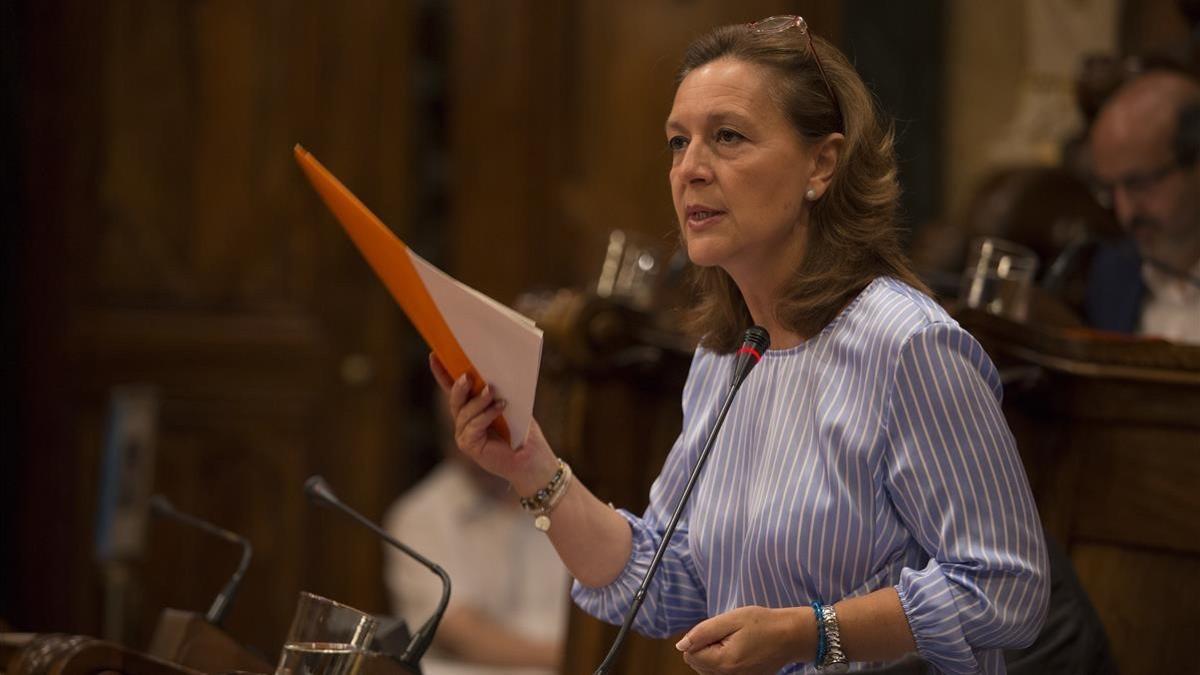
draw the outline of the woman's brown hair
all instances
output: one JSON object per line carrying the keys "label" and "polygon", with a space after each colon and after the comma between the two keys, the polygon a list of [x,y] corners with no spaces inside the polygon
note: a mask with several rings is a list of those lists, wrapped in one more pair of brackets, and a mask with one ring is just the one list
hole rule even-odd
{"label": "woman's brown hair", "polygon": [[[845,137],[831,184],[821,198],[812,204],[806,254],[773,309],[780,324],[809,338],[818,334],[848,302],[878,276],[892,276],[924,292],[930,292],[912,270],[902,250],[896,223],[900,192],[894,148],[894,126],[880,114],[875,99],[846,57],[832,44],[813,34],[812,39],[836,100],[831,99],[809,47],[808,37],[795,28],[772,34],[753,34],[746,24],[719,27],[695,40],[688,48],[677,76],[677,85],[695,68],[722,58],[737,59],[763,67],[771,74],[772,96],[804,139],[813,142],[840,131]],[[712,267],[695,270],[698,299],[688,322],[705,347],[721,353],[734,351],[753,320],[737,286],[723,269]]]}

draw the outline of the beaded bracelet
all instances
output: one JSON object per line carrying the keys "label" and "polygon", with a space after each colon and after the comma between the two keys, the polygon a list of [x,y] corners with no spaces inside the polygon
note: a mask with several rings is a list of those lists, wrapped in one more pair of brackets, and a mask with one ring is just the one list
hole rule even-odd
{"label": "beaded bracelet", "polygon": [[544,507],[549,498],[556,490],[563,479],[566,469],[566,463],[559,458],[557,471],[547,485],[539,490],[531,497],[521,497],[520,502],[523,509],[529,512],[540,512]]}
{"label": "beaded bracelet", "polygon": [[818,665],[822,664],[825,658],[826,652],[826,626],[821,604],[815,600],[811,605],[816,618],[818,635],[816,658],[813,662]]}
{"label": "beaded bracelet", "polygon": [[549,530],[551,523],[549,515],[566,492],[573,474],[569,465],[559,458],[557,471],[547,486],[539,490],[532,497],[521,498],[520,502],[523,509],[529,512],[537,514],[534,523],[535,528],[544,532]]}

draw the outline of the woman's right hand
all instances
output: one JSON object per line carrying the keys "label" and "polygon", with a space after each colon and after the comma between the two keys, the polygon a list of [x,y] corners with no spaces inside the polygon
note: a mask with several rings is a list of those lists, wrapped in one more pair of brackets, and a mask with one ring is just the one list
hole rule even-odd
{"label": "woman's right hand", "polygon": [[[528,498],[549,484],[558,469],[558,459],[547,443],[536,421],[532,421],[524,443],[515,450],[490,427],[504,409],[503,401],[495,400],[491,388],[486,386],[478,395],[471,396],[471,381],[467,376],[454,380],[439,360],[431,354],[430,365],[437,382],[448,395],[456,445],[465,455],[487,471],[509,482],[517,495]],[[554,509],[553,518],[557,524],[547,532],[560,557],[576,579],[593,588],[605,586],[617,578],[629,559],[632,548],[632,533],[629,523],[617,512],[597,499],[579,480],[574,480]]]}
{"label": "woman's right hand", "polygon": [[454,380],[439,359],[430,353],[430,366],[437,383],[448,395],[451,416],[454,422],[454,438],[459,449],[472,460],[489,472],[508,481],[520,496],[530,496],[549,482],[557,470],[557,458],[549,447],[536,420],[532,420],[524,443],[515,450],[490,427],[502,413],[507,401],[496,398],[489,384],[478,395],[472,396],[470,376],[466,374]]}

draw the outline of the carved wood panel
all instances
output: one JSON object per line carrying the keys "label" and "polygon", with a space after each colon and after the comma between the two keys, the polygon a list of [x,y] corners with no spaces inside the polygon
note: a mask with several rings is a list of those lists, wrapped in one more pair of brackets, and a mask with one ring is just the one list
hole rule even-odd
{"label": "carved wood panel", "polygon": [[[376,519],[411,478],[400,441],[407,364],[400,355],[417,337],[293,164],[291,144],[302,141],[401,234],[408,225],[410,55],[414,28],[411,4],[375,0],[344,3],[280,0],[261,2],[30,2],[27,13],[26,196],[31,207],[25,236],[27,444],[24,451],[16,618],[22,628],[100,634],[103,593],[90,548],[110,387],[131,382],[154,385],[160,398],[155,487],[182,509],[248,536],[257,552],[227,624],[231,634],[274,658],[300,589],[319,592],[370,611],[386,611],[379,543],[356,525],[306,504],[301,492],[304,477],[322,471],[346,500]],[[136,584],[126,600],[123,636],[134,648],[144,646],[160,609],[167,605],[203,612],[233,569],[238,554],[183,526],[152,521],[144,559],[131,563]]]}

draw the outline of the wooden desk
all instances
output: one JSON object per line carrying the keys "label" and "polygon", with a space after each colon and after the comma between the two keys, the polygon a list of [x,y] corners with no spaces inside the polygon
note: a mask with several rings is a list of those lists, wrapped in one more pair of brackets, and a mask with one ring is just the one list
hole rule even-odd
{"label": "wooden desk", "polygon": [[1092,335],[1079,331],[1040,330],[971,311],[959,317],[1006,373],[1025,374],[1006,389],[1005,413],[1016,436],[1046,528],[1066,546],[1078,574],[1106,628],[1120,669],[1127,674],[1174,672],[1195,660],[1195,646],[1200,638],[1200,531],[1200,348]]}

